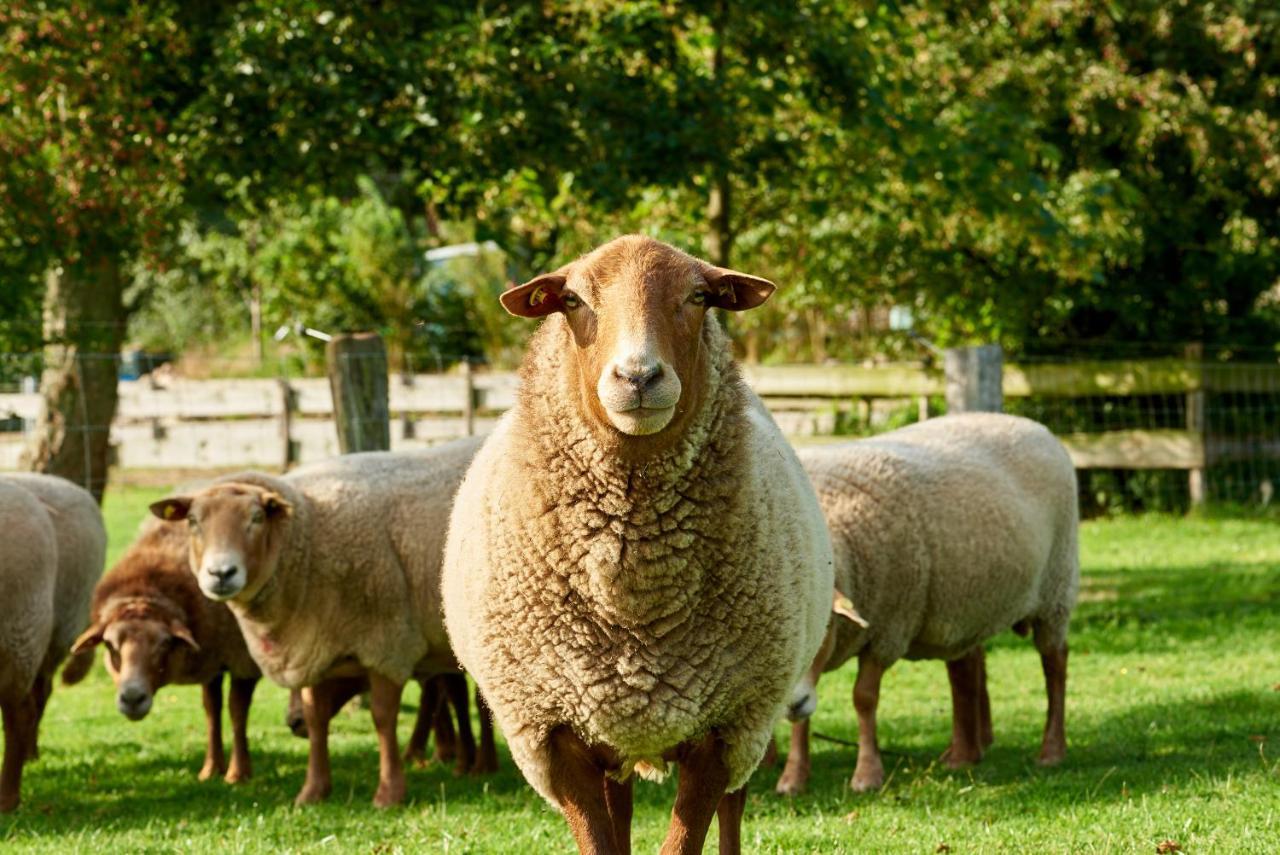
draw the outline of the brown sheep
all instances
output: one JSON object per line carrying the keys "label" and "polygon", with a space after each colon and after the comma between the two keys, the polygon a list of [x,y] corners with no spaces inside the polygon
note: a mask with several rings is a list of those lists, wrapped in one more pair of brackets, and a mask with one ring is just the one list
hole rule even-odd
{"label": "brown sheep", "polygon": [[[83,660],[92,657],[92,649],[101,643],[106,649],[105,663],[117,689],[116,707],[125,717],[138,722],[151,710],[155,693],[166,684],[201,684],[207,724],[207,750],[199,777],[202,781],[222,773],[229,784],[249,779],[251,770],[246,728],[251,699],[262,672],[250,656],[237,623],[225,605],[208,600],[200,592],[188,565],[186,526],[153,520],[95,589],[91,609],[91,624],[71,648],[82,664],[64,671],[64,682],[76,682],[84,676]],[[231,674],[229,707],[233,733],[232,760],[228,768],[223,748],[221,716],[223,673]]]}

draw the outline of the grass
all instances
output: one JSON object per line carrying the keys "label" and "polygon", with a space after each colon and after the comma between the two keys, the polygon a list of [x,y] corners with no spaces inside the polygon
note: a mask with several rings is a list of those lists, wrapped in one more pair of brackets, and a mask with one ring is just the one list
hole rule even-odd
{"label": "grass", "polygon": [[[845,786],[853,764],[852,748],[815,741],[813,778],[809,794],[789,802],[771,794],[778,770],[759,770],[753,780],[744,833],[751,852],[1151,852],[1168,839],[1190,852],[1276,852],[1280,842],[1280,525],[1266,519],[1145,517],[1086,522],[1083,533],[1084,590],[1073,629],[1066,764],[1050,771],[1034,766],[1045,705],[1038,659],[1029,643],[1008,633],[992,642],[988,662],[997,742],[982,763],[969,771],[949,771],[935,762],[949,739],[949,702],[941,663],[900,663],[888,673],[882,698],[881,736],[890,781],[878,794],[855,795]],[[334,793],[329,804],[298,810],[291,803],[305,769],[305,745],[282,726],[285,692],[263,683],[250,726],[256,778],[241,787],[195,780],[203,747],[203,721],[196,687],[167,687],[148,718],[134,725],[115,712],[109,679],[99,667],[83,685],[55,690],[42,732],[43,758],[27,768],[22,809],[0,820],[0,846],[7,851],[292,852],[566,852],[574,849],[564,822],[524,785],[504,751],[501,774],[485,779],[458,779],[440,767],[410,770],[408,805],[384,813],[370,807],[376,776],[376,749],[367,711],[343,712],[334,724]],[[656,851],[674,795],[671,782],[637,785],[635,851]],[[824,679],[815,730],[849,741],[857,735],[849,702],[852,668]],[[136,488],[112,493],[106,507],[115,555],[126,545],[147,505],[165,491]],[[416,692],[409,691],[401,735],[407,737]]]}

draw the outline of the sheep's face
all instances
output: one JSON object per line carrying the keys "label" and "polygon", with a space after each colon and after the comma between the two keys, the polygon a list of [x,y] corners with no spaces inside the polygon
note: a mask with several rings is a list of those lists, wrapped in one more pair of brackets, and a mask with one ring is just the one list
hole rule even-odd
{"label": "sheep's face", "polygon": [[689,412],[697,400],[699,371],[704,355],[702,332],[706,311],[710,306],[742,311],[763,303],[775,288],[765,280],[710,265],[658,241],[638,235],[616,239],[558,271],[538,277],[503,294],[502,303],[512,314],[534,318],[560,311],[564,315],[574,343],[573,362],[583,402],[596,421],[628,436],[646,436],[665,430],[681,412]]}
{"label": "sheep's face", "polygon": [[251,601],[273,575],[278,560],[283,530],[292,512],[290,504],[278,494],[254,485],[232,483],[213,486],[193,496],[172,497],[153,504],[150,510],[164,520],[186,519],[189,527],[189,559],[201,590],[209,599]]}
{"label": "sheep's face", "polygon": [[117,690],[117,707],[121,714],[134,721],[144,718],[151,708],[155,691],[168,683],[170,674],[182,671],[186,657],[199,649],[187,626],[177,618],[166,619],[146,609],[127,605],[104,623],[96,624],[80,636],[71,650],[78,654],[102,643],[105,649],[105,664]]}

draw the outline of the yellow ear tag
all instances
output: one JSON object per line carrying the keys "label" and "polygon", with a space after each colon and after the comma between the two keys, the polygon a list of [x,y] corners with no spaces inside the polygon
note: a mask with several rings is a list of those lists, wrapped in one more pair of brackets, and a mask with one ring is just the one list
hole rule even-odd
{"label": "yellow ear tag", "polygon": [[532,307],[537,306],[544,302],[548,296],[542,286],[537,286],[531,294],[528,300],[528,305]]}

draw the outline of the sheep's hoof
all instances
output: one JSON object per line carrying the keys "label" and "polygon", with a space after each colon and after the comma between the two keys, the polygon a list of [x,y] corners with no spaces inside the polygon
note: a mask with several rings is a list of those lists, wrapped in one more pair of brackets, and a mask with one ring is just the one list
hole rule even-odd
{"label": "sheep's hoof", "polygon": [[971,747],[957,748],[953,743],[943,754],[941,759],[949,769],[961,769],[977,764],[982,758],[982,750]]}
{"label": "sheep's hoof", "polygon": [[879,789],[884,784],[884,774],[882,766],[869,769],[857,768],[849,786],[857,793],[867,792]]}
{"label": "sheep's hoof", "polygon": [[250,771],[246,769],[242,771],[241,769],[233,767],[226,774],[224,778],[225,782],[229,784],[237,784],[247,782],[252,776]]}
{"label": "sheep's hoof", "polygon": [[423,749],[419,747],[410,746],[406,751],[404,755],[404,762],[416,768],[426,768],[432,764],[431,759],[427,758]]}
{"label": "sheep's hoof", "polygon": [[477,758],[469,771],[468,775],[475,776],[481,776],[496,773],[498,770],[498,764],[496,756],[491,758]]}
{"label": "sheep's hoof", "polygon": [[799,775],[784,774],[779,780],[775,788],[775,792],[780,795],[790,797],[802,794],[806,788],[806,782],[805,778]]}
{"label": "sheep's hoof", "polygon": [[223,774],[225,770],[225,767],[211,760],[207,760],[198,774],[198,781],[207,781]]}
{"label": "sheep's hoof", "polygon": [[296,796],[294,804],[299,806],[303,805],[314,804],[322,802],[328,798],[330,787],[327,785],[314,785],[308,782]]}
{"label": "sheep's hoof", "polygon": [[1058,747],[1045,747],[1041,752],[1036,763],[1043,767],[1051,767],[1060,764],[1065,758],[1065,749]]}
{"label": "sheep's hoof", "polygon": [[382,809],[393,807],[402,803],[405,797],[405,785],[403,781],[396,782],[384,782],[380,784],[373,800],[373,806]]}
{"label": "sheep's hoof", "polygon": [[0,813],[9,813],[15,811],[19,804],[19,799],[17,795],[9,796],[0,796]]}

